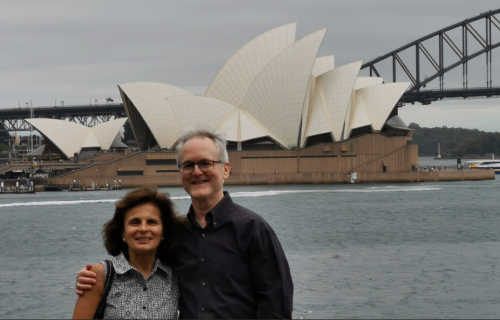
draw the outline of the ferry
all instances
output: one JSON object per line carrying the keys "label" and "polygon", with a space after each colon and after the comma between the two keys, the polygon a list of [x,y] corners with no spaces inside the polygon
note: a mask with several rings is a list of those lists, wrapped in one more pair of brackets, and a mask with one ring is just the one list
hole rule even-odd
{"label": "ferry", "polygon": [[467,166],[474,169],[475,168],[481,169],[484,168],[490,168],[494,170],[496,174],[500,174],[500,160],[496,160],[492,159],[494,160],[474,160],[468,161],[464,164]]}

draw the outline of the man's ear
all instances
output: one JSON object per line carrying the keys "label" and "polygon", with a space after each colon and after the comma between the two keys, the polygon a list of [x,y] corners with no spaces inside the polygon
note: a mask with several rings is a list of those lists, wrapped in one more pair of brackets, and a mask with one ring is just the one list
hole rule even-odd
{"label": "man's ear", "polygon": [[224,174],[223,178],[224,180],[228,178],[230,173],[231,167],[230,168],[230,163],[228,162],[227,161],[224,165]]}

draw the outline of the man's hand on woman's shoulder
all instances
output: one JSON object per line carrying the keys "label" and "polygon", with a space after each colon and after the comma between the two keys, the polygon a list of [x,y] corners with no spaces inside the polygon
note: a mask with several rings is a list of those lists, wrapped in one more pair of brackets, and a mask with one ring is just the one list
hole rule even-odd
{"label": "man's hand on woman's shoulder", "polygon": [[96,283],[96,273],[92,271],[91,272],[92,266],[91,264],[87,264],[87,266],[79,271],[77,275],[76,284],[76,294],[80,296],[84,295],[84,291],[88,291],[92,289],[93,285],[97,284]]}

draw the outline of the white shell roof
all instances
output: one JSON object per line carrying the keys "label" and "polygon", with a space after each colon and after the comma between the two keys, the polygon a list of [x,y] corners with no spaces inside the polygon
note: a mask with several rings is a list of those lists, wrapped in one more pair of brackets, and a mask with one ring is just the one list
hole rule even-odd
{"label": "white shell roof", "polygon": [[232,141],[239,141],[237,142],[268,136],[269,134],[253,117],[241,109],[237,110],[231,113],[219,126],[214,132],[226,133],[226,139]]}
{"label": "white shell roof", "polygon": [[241,109],[240,112],[240,121],[241,141],[244,141],[261,137],[270,136],[271,134],[256,120],[248,113]]}
{"label": "white shell roof", "polygon": [[83,143],[82,141],[81,148],[98,147],[96,148],[100,147],[100,144],[93,130],[87,130],[84,136]]}
{"label": "white shell roof", "polygon": [[104,122],[91,128],[94,133],[99,143],[99,145],[102,149],[106,150],[110,149],[117,134],[124,125],[127,120],[126,118],[121,118],[119,119],[111,120],[107,122]]}
{"label": "white shell roof", "polygon": [[331,127],[327,117],[327,114],[325,108],[326,103],[323,92],[322,87],[322,83],[320,79],[316,83],[316,87],[319,88],[315,93],[314,103],[309,107],[309,114],[307,119],[307,123],[304,125],[305,129],[305,133],[302,137],[302,143],[304,143],[306,137],[312,136],[323,133],[331,132]]}
{"label": "white shell roof", "polygon": [[26,121],[35,127],[37,131],[38,131],[46,137],[68,158],[73,156],[75,152],[79,152],[86,133],[89,128],[75,123],[63,120],[47,119],[38,118],[36,119],[26,119]]}
{"label": "white shell roof", "polygon": [[311,75],[310,78],[307,89],[306,90],[306,94],[303,105],[302,118],[301,144],[302,146],[305,140],[306,136],[307,135],[305,135],[308,122],[309,112],[309,107],[314,105],[316,88],[315,90],[316,83],[316,79],[315,77]]}
{"label": "white shell roof", "polygon": [[297,144],[298,133],[306,91],[314,61],[326,31],[323,29],[301,39],[284,50],[270,62],[258,76],[243,99],[242,106],[250,114],[271,133],[271,137],[287,148],[291,148]]}
{"label": "white shell roof", "polygon": [[410,85],[410,83],[390,83],[388,84],[383,84],[375,85],[363,88],[356,91],[363,100],[365,104],[365,108],[371,122],[373,130],[376,132],[380,131],[388,118],[389,115],[399,99]]}
{"label": "white shell roof", "polygon": [[[357,77],[354,87],[354,90],[356,90],[369,86],[383,83],[383,78],[379,77]],[[351,100],[346,114],[345,125],[346,125],[343,138],[341,139],[348,139],[348,136],[350,136],[350,130],[352,122],[350,117],[353,114],[356,96],[355,91],[353,91],[351,95]]]}
{"label": "white shell roof", "polygon": [[[186,128],[195,127],[201,125],[213,131],[220,125],[223,121],[235,108],[234,106],[224,101],[202,96],[190,95],[192,96],[174,96],[166,99],[170,105],[181,128]],[[174,143],[180,137],[181,133],[180,131],[179,134],[173,137]],[[167,147],[172,149],[173,144]]]}
{"label": "white shell roof", "polygon": [[[99,125],[96,131],[93,127],[87,127],[83,125],[63,120],[36,118],[38,119],[26,119],[33,127],[48,139],[68,158],[72,157],[75,153],[79,153],[82,148],[89,147],[99,147],[103,149],[109,148],[117,133],[121,128],[127,119],[124,118],[115,120]],[[102,145],[100,141],[106,142],[110,141],[108,145]]]}
{"label": "white shell roof", "polygon": [[226,139],[232,141],[241,141],[240,118],[240,110],[235,108],[228,116],[227,116],[215,130],[216,133],[226,133]]}
{"label": "white shell roof", "polygon": [[166,98],[176,96],[189,96],[196,97],[191,93],[183,89],[173,86],[161,83],[149,82],[135,82],[118,85],[121,89],[132,102],[142,117],[161,148],[170,148],[176,141],[182,132],[182,127],[171,105]]}
{"label": "white shell roof", "polygon": [[358,77],[356,80],[354,87],[354,90],[357,90],[366,87],[383,83],[383,78],[381,77]]}
{"label": "white shell roof", "polygon": [[334,69],[334,57],[335,56],[332,55],[328,56],[320,57],[316,59],[311,73],[313,77],[317,77],[322,74],[326,72]]}
{"label": "white shell roof", "polygon": [[[223,65],[208,87],[205,96],[196,96],[185,90],[165,84],[150,82],[139,82],[120,85],[120,90],[133,104],[137,110],[126,111],[135,121],[141,136],[149,137],[149,131],[162,148],[173,148],[184,128],[202,125],[214,131],[225,133],[229,141],[242,141],[267,136],[287,148],[296,146],[302,121],[301,146],[311,136],[330,132],[336,142],[348,138],[353,129],[370,124],[375,132],[382,128],[390,112],[409,84],[382,84],[384,79],[373,77],[357,77],[363,61],[355,62],[336,68],[334,56],[317,57],[317,53],[326,33],[326,29],[320,30],[295,42],[296,23],[290,23],[265,32],[243,46]],[[95,143],[88,135],[85,144]]]}
{"label": "white shell roof", "polygon": [[260,35],[246,44],[240,49],[227,61],[214,78],[206,91],[205,96],[214,98],[228,102],[236,106],[240,105],[245,95],[257,77],[268,64],[272,60],[286,48],[293,44],[295,40],[296,27],[296,23],[290,23],[270,30]]}
{"label": "white shell roof", "polygon": [[340,141],[345,119],[349,105],[349,103],[356,79],[363,61],[359,61],[357,62],[351,63],[329,71],[316,78],[322,82],[322,91],[317,84],[316,89],[320,91],[320,97],[324,97],[326,116],[329,121],[331,130],[336,141]]}
{"label": "white shell roof", "polygon": [[345,135],[346,139],[348,139],[353,129],[369,125],[371,125],[370,119],[366,111],[365,104],[361,95],[355,94],[354,104],[351,104],[350,115],[348,123],[346,124]]}

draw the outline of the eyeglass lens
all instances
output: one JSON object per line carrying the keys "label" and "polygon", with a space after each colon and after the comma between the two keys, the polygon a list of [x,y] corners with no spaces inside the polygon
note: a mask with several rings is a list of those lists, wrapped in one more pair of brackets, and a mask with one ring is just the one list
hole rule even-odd
{"label": "eyeglass lens", "polygon": [[192,173],[194,170],[195,165],[197,165],[202,172],[207,172],[212,170],[216,161],[202,161],[204,162],[196,163],[188,163],[182,164],[182,170],[181,168],[182,173],[187,174]]}

